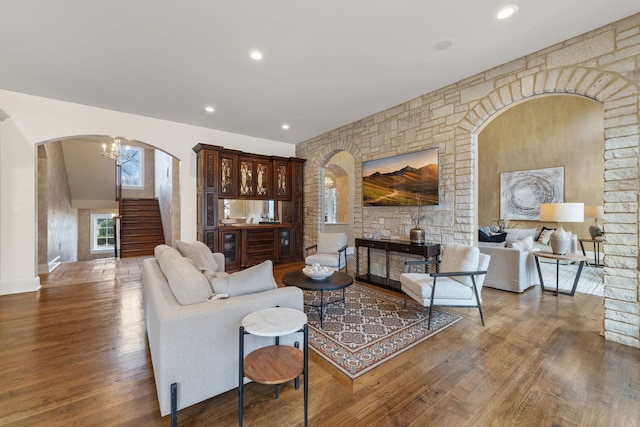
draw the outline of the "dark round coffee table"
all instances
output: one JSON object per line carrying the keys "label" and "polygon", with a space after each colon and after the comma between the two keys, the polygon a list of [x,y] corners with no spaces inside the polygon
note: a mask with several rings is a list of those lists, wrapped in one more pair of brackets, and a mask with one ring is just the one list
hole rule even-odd
{"label": "dark round coffee table", "polygon": [[[330,304],[342,301],[345,301],[345,289],[353,283],[353,278],[349,275],[345,273],[336,271],[330,276],[322,280],[315,280],[308,277],[301,271],[286,273],[282,278],[282,281],[285,286],[294,286],[306,291],[320,291],[320,304],[304,304],[310,307],[314,307],[319,309],[320,325],[322,329],[323,323],[323,319],[324,307]],[[342,289],[343,293],[342,298],[324,301],[324,291],[332,291]]]}

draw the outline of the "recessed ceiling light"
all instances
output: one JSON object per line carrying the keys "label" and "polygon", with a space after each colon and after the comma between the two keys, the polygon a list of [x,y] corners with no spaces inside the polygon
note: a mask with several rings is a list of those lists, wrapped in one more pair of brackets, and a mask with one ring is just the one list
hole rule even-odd
{"label": "recessed ceiling light", "polygon": [[506,19],[514,15],[518,10],[518,6],[516,5],[509,5],[504,7],[499,10],[496,16],[496,18],[502,20],[502,19]]}
{"label": "recessed ceiling light", "polygon": [[287,124],[283,124],[282,127],[282,129],[289,129],[289,125]]}
{"label": "recessed ceiling light", "polygon": [[444,39],[435,44],[435,49],[438,50],[445,50],[449,48],[454,44],[453,40],[449,39]]}
{"label": "recessed ceiling light", "polygon": [[263,58],[263,54],[259,51],[255,50],[250,53],[250,57],[254,60],[258,61],[262,59]]}
{"label": "recessed ceiling light", "polygon": [[215,108],[212,106],[206,106],[205,109],[206,112],[211,113],[215,111]]}

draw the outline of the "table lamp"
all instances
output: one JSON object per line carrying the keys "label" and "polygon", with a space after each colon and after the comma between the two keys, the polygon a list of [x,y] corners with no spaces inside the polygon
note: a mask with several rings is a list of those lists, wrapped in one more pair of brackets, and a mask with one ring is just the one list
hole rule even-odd
{"label": "table lamp", "polygon": [[585,218],[594,218],[594,222],[589,228],[589,232],[592,239],[595,239],[603,234],[603,229],[602,225],[598,222],[598,218],[604,218],[604,213],[603,206],[585,206],[584,210],[584,214]]}
{"label": "table lamp", "polygon": [[565,255],[568,251],[571,241],[571,233],[564,230],[562,224],[566,222],[584,222],[584,203],[550,203],[550,204],[540,204],[540,221],[551,222],[558,222],[558,227],[551,236],[550,241],[553,254]]}

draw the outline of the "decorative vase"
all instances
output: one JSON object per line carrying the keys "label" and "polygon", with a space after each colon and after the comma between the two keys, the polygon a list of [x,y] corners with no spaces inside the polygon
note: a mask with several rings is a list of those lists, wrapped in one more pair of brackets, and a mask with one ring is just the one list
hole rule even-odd
{"label": "decorative vase", "polygon": [[589,227],[589,232],[591,236],[592,239],[596,239],[596,237],[601,236],[603,233],[603,229],[602,225],[598,223],[598,218],[594,218],[595,222]]}
{"label": "decorative vase", "polygon": [[413,243],[424,243],[425,241],[425,232],[423,229],[419,228],[412,228],[410,231],[410,242]]}

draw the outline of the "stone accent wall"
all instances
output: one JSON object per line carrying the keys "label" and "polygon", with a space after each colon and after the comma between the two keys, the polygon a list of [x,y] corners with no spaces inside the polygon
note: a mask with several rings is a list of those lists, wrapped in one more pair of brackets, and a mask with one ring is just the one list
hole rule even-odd
{"label": "stone accent wall", "polygon": [[[640,348],[640,317],[638,261],[638,217],[640,111],[639,102],[640,74],[640,18],[639,14],[492,69],[298,144],[296,148],[296,156],[308,159],[305,168],[305,246],[313,244],[321,218],[321,168],[330,156],[341,149],[350,152],[356,160],[354,226],[356,236],[379,229],[392,238],[407,238],[410,225],[408,219],[409,208],[362,208],[361,162],[434,147],[439,148],[440,188],[440,205],[428,207],[427,235],[431,240],[444,244],[454,241],[473,245],[477,223],[474,211],[478,196],[475,192],[478,132],[494,116],[515,103],[546,94],[567,93],[591,98],[603,104],[605,141],[604,202],[607,233],[604,248],[605,311],[604,330],[607,339]],[[380,274],[384,261],[372,257],[373,273]],[[401,260],[392,260],[392,272],[401,272],[404,267]]]}

